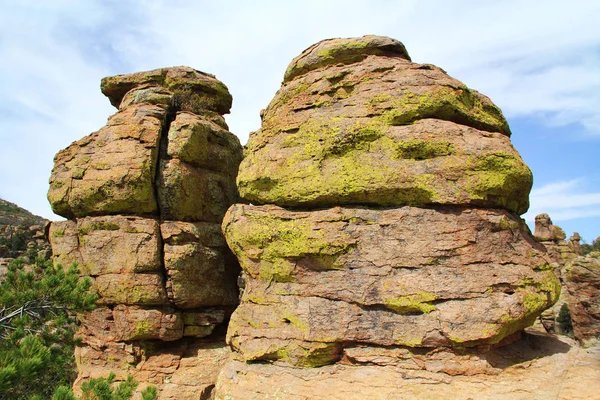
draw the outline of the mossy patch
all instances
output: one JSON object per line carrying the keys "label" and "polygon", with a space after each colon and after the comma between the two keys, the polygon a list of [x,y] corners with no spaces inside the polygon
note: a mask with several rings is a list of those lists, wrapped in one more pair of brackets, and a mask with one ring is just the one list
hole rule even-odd
{"label": "mossy patch", "polygon": [[57,229],[53,231],[52,236],[57,237],[63,237],[65,234],[65,230],[63,229]]}
{"label": "mossy patch", "polygon": [[480,199],[486,201],[491,201],[510,210],[513,210],[520,214],[524,213],[529,208],[528,194],[533,183],[533,179],[531,171],[518,155],[501,152],[489,152],[467,161],[471,167],[468,171],[467,190],[472,199]]}
{"label": "mossy patch", "polygon": [[507,122],[499,108],[489,101],[484,100],[483,96],[465,87],[443,87],[437,90],[428,92],[420,95],[405,89],[400,94],[389,99],[382,98],[377,96],[372,99],[369,104],[375,111],[380,110],[381,114],[380,119],[390,125],[406,125],[411,124],[418,120],[428,118],[435,118],[449,121],[487,131],[501,133],[510,136],[510,130]]}
{"label": "mossy patch", "polygon": [[115,223],[103,221],[96,221],[98,222],[86,223],[81,225],[78,229],[79,235],[86,235],[92,231],[112,231],[119,230],[120,226]]}
{"label": "mossy patch", "polygon": [[[312,228],[310,221],[301,219],[281,219],[265,214],[248,214],[246,222],[239,224],[231,224],[226,227],[225,231],[228,241],[241,262],[243,268],[253,276],[267,281],[288,282],[293,281],[296,261],[302,258],[327,258],[327,265],[331,268],[336,268],[337,257],[350,251],[354,245],[347,235],[339,235],[337,239],[333,241],[327,240],[321,231]],[[255,263],[250,263],[246,261],[248,256],[260,259],[256,270]]]}
{"label": "mossy patch", "polygon": [[[329,204],[374,203],[385,205],[407,204],[418,205],[426,204],[435,200],[436,195],[432,182],[433,177],[426,174],[414,176],[407,165],[404,169],[384,163],[373,164],[370,154],[376,153],[385,158],[394,158],[397,151],[396,142],[386,136],[386,127],[377,121],[349,125],[342,119],[332,119],[327,121],[314,120],[303,123],[297,132],[286,137],[280,145],[284,148],[293,148],[298,150],[282,165],[268,170],[268,175],[256,175],[255,172],[242,166],[238,178],[238,187],[242,196],[251,201],[284,204],[295,205],[301,203]],[[260,152],[249,152],[243,164],[248,165],[261,166]],[[326,188],[332,197],[324,196],[320,188]],[[402,186],[385,183],[405,180]],[[325,168],[329,173],[322,173]],[[379,190],[372,190],[375,185]]]}
{"label": "mossy patch", "polygon": [[451,155],[455,153],[455,149],[453,144],[442,140],[433,140],[411,139],[397,143],[397,154],[399,158],[418,160],[424,160],[437,157]]}
{"label": "mossy patch", "polygon": [[413,313],[422,314],[429,313],[436,310],[436,306],[430,303],[438,299],[437,295],[432,293],[423,292],[414,294],[395,298],[390,298],[383,300],[386,307],[400,314],[415,314]]}
{"label": "mossy patch", "polygon": [[336,343],[307,342],[304,346],[292,344],[281,348],[275,353],[275,358],[301,368],[315,368],[334,363],[339,359],[341,346]]}
{"label": "mossy patch", "polygon": [[146,337],[150,332],[150,326],[149,322],[144,320],[145,321],[137,321],[135,324],[135,337],[138,338]]}

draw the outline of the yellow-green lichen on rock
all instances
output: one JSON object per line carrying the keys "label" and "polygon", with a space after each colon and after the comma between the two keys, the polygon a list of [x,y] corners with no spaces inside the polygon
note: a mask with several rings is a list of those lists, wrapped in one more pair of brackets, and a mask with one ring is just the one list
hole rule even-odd
{"label": "yellow-green lichen on rock", "polygon": [[237,179],[240,196],[253,203],[300,207],[364,204],[389,206],[396,205],[473,204],[505,208],[521,214],[529,207],[528,196],[532,183],[531,172],[511,145],[507,137],[498,133],[481,134],[478,130],[442,120],[426,119],[407,126],[390,127],[378,121],[338,119],[333,118],[328,120],[310,120],[302,123],[296,132],[282,132],[264,146],[248,151],[241,165]]}
{"label": "yellow-green lichen on rock", "polygon": [[185,109],[196,113],[200,110],[213,110],[223,114],[228,113],[232,103],[232,98],[226,86],[212,75],[187,67],[171,67],[130,74],[120,75],[103,78],[101,84],[102,93],[110,99],[112,105],[118,108],[124,96],[130,91],[138,88],[145,89],[152,87],[164,88],[174,96],[170,103],[181,109]]}
{"label": "yellow-green lichen on rock", "polygon": [[237,182],[241,197],[252,203],[308,208],[339,205],[412,206],[432,206],[437,204],[472,205],[502,208],[521,214],[528,210],[528,195],[532,184],[531,173],[510,143],[510,129],[501,111],[485,96],[457,81],[437,67],[411,63],[402,45],[393,39],[369,36],[361,38],[324,40],[308,49],[291,63],[282,87],[262,115],[262,128],[250,135],[244,159],[240,166]]}
{"label": "yellow-green lichen on rock", "polygon": [[322,41],[310,47],[292,61],[285,73],[284,82],[291,80],[300,75],[319,68],[332,64],[349,64],[358,62],[370,55],[378,55],[396,57],[410,61],[410,58],[404,46],[401,42],[390,38],[378,36],[364,36],[359,38],[341,39],[331,39]]}
{"label": "yellow-green lichen on rock", "polygon": [[291,210],[271,205],[257,206],[239,204],[231,207],[224,220],[223,229],[229,245],[243,265],[245,284],[240,306],[233,313],[228,332],[230,342],[240,358],[246,360],[279,360],[296,365],[305,365],[295,360],[291,361],[285,349],[290,342],[321,343],[342,346],[348,342],[382,346],[403,346],[425,348],[444,346],[466,348],[495,344],[530,325],[541,312],[556,301],[560,288],[553,269],[540,269],[538,265],[550,265],[543,248],[531,238],[526,226],[512,213],[505,210],[466,207],[399,207],[380,209],[361,207],[337,207],[314,210]]}
{"label": "yellow-green lichen on rock", "polygon": [[[243,269],[254,278],[270,281],[287,282],[295,280],[295,265],[298,260],[308,257],[315,258],[314,269],[337,269],[336,260],[338,256],[348,253],[356,243],[346,234],[340,233],[336,238],[324,237],[322,232],[312,228],[310,222],[300,218],[290,219],[284,219],[273,216],[266,212],[259,212],[246,214],[243,205],[235,205],[230,208],[223,221],[223,230],[230,247],[238,258]],[[248,259],[261,259],[258,264],[248,262]],[[237,217],[245,218],[243,222],[236,221]]]}

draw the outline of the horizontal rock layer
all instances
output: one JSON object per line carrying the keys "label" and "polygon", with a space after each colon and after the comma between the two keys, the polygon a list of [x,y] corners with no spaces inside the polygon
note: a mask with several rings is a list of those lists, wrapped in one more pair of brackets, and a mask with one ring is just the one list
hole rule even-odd
{"label": "horizontal rock layer", "polygon": [[238,184],[242,196],[253,203],[305,207],[357,204],[388,205],[403,204],[421,205],[434,204],[455,204],[505,208],[521,214],[529,208],[528,194],[532,184],[532,175],[507,137],[499,133],[485,132],[451,122],[432,119],[421,120],[409,126],[388,127],[354,119],[320,121],[311,119],[300,126],[298,131],[282,132],[265,145],[247,153],[240,169]]}
{"label": "horizontal rock layer", "polygon": [[[221,324],[229,312],[223,309],[212,308],[194,311],[180,311],[170,307],[161,307],[153,308],[134,306],[117,305],[113,307],[100,307],[91,312],[81,316],[82,325],[79,334],[87,337],[90,342],[100,344],[106,342],[130,341],[139,340],[151,340],[174,341],[186,336],[204,337],[209,335],[217,325]],[[196,335],[185,335],[185,330],[189,332],[196,331]]]}
{"label": "horizontal rock layer", "polygon": [[284,82],[287,82],[298,76],[318,68],[321,68],[328,65],[349,64],[360,61],[371,55],[376,55],[392,57],[398,57],[410,61],[410,58],[403,44],[396,40],[387,37],[368,35],[358,38],[342,39],[342,38],[326,40],[321,41],[302,52],[302,54],[294,59],[287,68],[284,78]]}
{"label": "horizontal rock layer", "polygon": [[533,239],[522,222],[506,211],[452,207],[433,209],[406,207],[378,210],[359,208],[335,208],[310,212],[290,211],[274,206],[233,205],[225,216],[223,227],[228,244],[240,261],[246,277],[246,283],[240,306],[233,314],[228,333],[230,343],[243,359],[283,359],[297,365],[329,363],[339,357],[340,346],[347,342],[417,347],[472,346],[495,343],[530,324],[543,310],[556,301],[560,287],[544,248]]}
{"label": "horizontal rock layer", "polygon": [[67,266],[77,261],[82,274],[90,276],[94,279],[93,287],[101,297],[100,301],[106,304],[149,305],[162,305],[171,304],[183,309],[202,307],[237,305],[237,287],[236,282],[239,271],[238,263],[228,249],[218,224],[206,222],[191,223],[178,221],[167,221],[160,223],[154,219],[119,215],[115,216],[87,217],[72,221],[53,222],[48,235],[53,248],[55,262]]}
{"label": "horizontal rock layer", "polygon": [[222,114],[228,113],[232,104],[232,98],[226,86],[212,75],[187,67],[180,67],[162,68],[149,71],[106,77],[102,79],[101,86],[102,93],[109,98],[113,106],[119,108],[124,98],[128,99],[127,105],[140,100],[136,97],[140,97],[145,101],[163,102],[167,104],[164,93],[175,94],[178,98],[168,100],[175,103],[194,100],[202,110],[212,110]]}

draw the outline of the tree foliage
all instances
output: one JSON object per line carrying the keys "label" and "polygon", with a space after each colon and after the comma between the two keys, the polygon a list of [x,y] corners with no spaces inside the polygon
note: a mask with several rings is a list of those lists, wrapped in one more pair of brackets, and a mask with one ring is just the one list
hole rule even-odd
{"label": "tree foliage", "polygon": [[[76,264],[67,269],[42,258],[36,259],[35,265],[26,265],[22,257],[10,263],[6,274],[0,284],[0,399],[57,400],[78,400],[70,387],[76,376],[73,350],[78,340],[74,337],[77,326],[77,313],[94,310],[97,296],[88,292],[92,284],[89,278],[80,278]],[[131,398],[138,384],[130,375],[125,382],[114,383],[115,375],[111,373],[108,377],[92,379],[83,383],[80,400],[127,400]],[[156,387],[150,386],[141,392],[143,400],[155,400],[158,394]]]}
{"label": "tree foliage", "polygon": [[600,251],[600,237],[598,237],[590,244],[585,243],[580,245],[580,252],[582,255],[586,255],[593,251]]}
{"label": "tree foliage", "polygon": [[37,396],[41,398],[50,398],[55,388],[61,385],[68,385],[73,381],[75,372],[73,349],[76,343],[74,335],[77,323],[76,316],[78,312],[93,310],[97,296],[89,293],[91,282],[88,278],[81,280],[75,264],[66,270],[61,265],[53,266],[51,261],[39,257],[33,266],[26,266],[23,259],[17,259],[10,263],[7,271],[0,285],[0,399],[28,399]]}
{"label": "tree foliage", "polygon": [[[132,376],[128,376],[127,380],[116,385],[114,383],[115,374],[111,373],[107,378],[93,378],[83,383],[81,387],[82,394],[79,400],[127,400],[131,398],[138,384]],[[69,387],[62,386],[57,389],[51,400],[75,400],[77,399]],[[155,400],[157,396],[157,389],[153,386],[149,386],[141,392],[142,400]]]}

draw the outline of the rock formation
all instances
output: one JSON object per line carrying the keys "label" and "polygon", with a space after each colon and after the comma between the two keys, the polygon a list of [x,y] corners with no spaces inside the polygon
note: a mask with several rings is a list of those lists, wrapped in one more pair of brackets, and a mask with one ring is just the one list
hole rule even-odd
{"label": "rock formation", "polygon": [[102,91],[119,110],[103,128],[56,154],[48,196],[54,211],[68,219],[49,227],[54,260],[65,266],[77,261],[82,275],[92,276],[100,307],[81,317],[82,344],[76,350],[79,380],[116,373],[118,381],[130,374],[144,386],[158,385],[161,399],[236,399],[539,398],[586,398],[599,392],[600,374],[593,349],[578,349],[571,340],[521,332],[560,297],[557,267],[569,262],[562,275],[568,292],[579,295],[574,317],[583,322],[576,338],[589,341],[600,320],[596,300],[598,260],[576,258],[578,237],[566,242],[564,233],[545,215],[537,217],[535,239],[519,216],[526,211],[533,176],[510,142],[510,129],[500,110],[489,99],[431,65],[412,63],[404,45],[388,37],[366,36],[361,38],[324,40],[291,61],[280,90],[262,115],[262,129],[252,133],[242,161],[242,148],[223,120],[233,101],[226,87],[213,76],[182,66],[102,79]]}
{"label": "rock formation", "polygon": [[566,235],[560,227],[554,224],[548,214],[541,214],[535,217],[535,238],[543,244],[547,249],[557,267],[556,272],[560,280],[562,289],[558,301],[541,315],[541,323],[546,331],[560,334],[571,335],[584,346],[597,345],[600,338],[600,304],[598,300],[600,293],[600,254],[593,252],[585,256],[580,256],[580,235],[576,232],[566,241]]}
{"label": "rock formation", "polygon": [[563,229],[556,225],[554,225],[549,215],[544,213],[545,214],[540,214],[535,217],[535,226],[534,235],[535,239],[543,244],[547,249],[550,255],[557,264],[562,266],[566,260],[574,258],[579,254],[579,234],[575,233],[573,237],[566,241],[566,235]]}
{"label": "rock formation", "polygon": [[585,257],[581,256],[567,263],[563,271],[564,283],[566,287],[568,305],[573,328],[574,337],[584,345],[600,345],[600,253],[596,252],[592,252]]}
{"label": "rock formation", "polygon": [[120,380],[131,374],[141,383],[159,385],[162,399],[191,399],[210,392],[226,353],[221,336],[210,333],[225,331],[224,325],[238,300],[237,280],[239,265],[228,249],[219,227],[226,209],[238,200],[235,178],[242,154],[240,141],[229,131],[222,115],[229,112],[232,99],[226,87],[213,76],[184,66],[103,78],[101,90],[119,110],[102,129],[74,143],[56,155],[48,195],[53,210],[69,220],[52,223],[49,234],[55,261],[65,265],[77,262],[82,274],[92,277],[101,306],[82,318],[83,345],[76,350],[79,373],[78,380],[115,373]]}
{"label": "rock formation", "polygon": [[[240,304],[232,316],[227,334],[234,358],[220,375],[215,398],[311,398],[309,386],[329,382],[315,376],[335,374],[344,363],[357,366],[394,364],[401,369],[471,374],[491,366],[485,355],[492,347],[508,343],[559,298],[560,286],[545,248],[535,241],[519,215],[527,210],[532,174],[510,142],[510,129],[500,110],[489,99],[452,78],[436,66],[412,63],[402,43],[385,37],[366,36],[361,38],[325,40],[312,46],[292,61],[285,75],[283,85],[262,115],[262,129],[251,134],[237,180],[240,195],[254,205],[233,204],[223,222],[224,235],[243,268],[244,289]],[[284,381],[298,383],[292,392],[269,380],[279,373]],[[368,367],[349,372],[374,376]],[[316,372],[307,372],[299,367],[323,367]]]}

